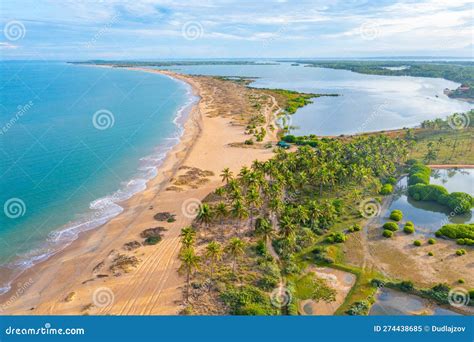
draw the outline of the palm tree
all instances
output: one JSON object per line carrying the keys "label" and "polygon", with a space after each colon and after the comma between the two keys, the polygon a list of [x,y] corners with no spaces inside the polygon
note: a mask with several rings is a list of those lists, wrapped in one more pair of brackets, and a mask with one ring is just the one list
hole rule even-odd
{"label": "palm tree", "polygon": [[223,224],[223,220],[228,214],[228,210],[226,204],[223,202],[219,202],[216,206],[214,211],[215,211],[216,216],[220,219],[220,223],[221,225]]}
{"label": "palm tree", "polygon": [[288,239],[293,237],[295,233],[296,229],[296,225],[293,221],[293,219],[286,215],[281,218],[279,222],[280,228],[280,230],[284,237]]}
{"label": "palm tree", "polygon": [[218,242],[212,241],[206,247],[205,257],[209,260],[210,264],[210,278],[212,281],[213,277],[213,271],[215,263],[221,260],[222,258],[223,251],[221,246]]}
{"label": "palm tree", "polygon": [[206,227],[211,222],[213,217],[213,213],[211,209],[207,203],[206,203],[199,205],[198,213],[196,218],[198,222],[203,223],[204,223]]}
{"label": "palm tree", "polygon": [[193,246],[195,241],[196,232],[193,228],[188,226],[189,227],[182,228],[180,236],[181,238],[181,242],[183,246],[183,249],[187,249]]}
{"label": "palm tree", "polygon": [[[231,213],[232,211],[232,216],[238,220],[239,222],[247,218],[249,214],[247,208],[245,207],[240,199],[236,199],[238,200],[235,200],[232,206]],[[238,226],[239,228],[239,223]]]}
{"label": "palm tree", "polygon": [[227,185],[231,179],[233,179],[233,175],[232,170],[231,172],[229,168],[224,168],[220,175],[222,178],[222,182],[226,182]]}
{"label": "palm tree", "polygon": [[240,255],[244,254],[244,246],[245,246],[244,242],[240,239],[236,237],[230,239],[228,245],[226,246],[226,250],[228,254],[232,257],[233,261],[232,271],[235,273],[235,271],[237,263],[237,259]]}
{"label": "palm tree", "polygon": [[255,209],[256,209],[262,205],[262,201],[260,195],[260,193],[253,187],[248,190],[246,201],[249,207],[250,221],[250,225],[254,224],[253,223],[253,216]]}
{"label": "palm tree", "polygon": [[200,258],[196,255],[194,249],[190,247],[183,250],[179,257],[181,264],[178,270],[181,273],[186,273],[186,300],[188,300],[189,296],[190,281],[191,275],[194,271],[196,271],[199,267]]}
{"label": "palm tree", "polygon": [[260,236],[264,239],[265,243],[268,243],[271,238],[272,238],[274,234],[274,230],[272,225],[270,221],[268,219],[264,218],[257,218],[255,226],[255,233],[259,236]]}

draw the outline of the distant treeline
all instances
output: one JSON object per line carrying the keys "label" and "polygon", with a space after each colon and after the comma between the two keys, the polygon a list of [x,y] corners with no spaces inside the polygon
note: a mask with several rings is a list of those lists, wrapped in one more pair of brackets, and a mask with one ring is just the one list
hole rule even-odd
{"label": "distant treeline", "polygon": [[432,62],[398,61],[299,61],[292,61],[314,67],[318,67],[349,70],[355,72],[366,74],[394,76],[410,76],[419,77],[442,78],[467,85],[471,88],[466,91],[455,90],[450,96],[457,97],[474,98],[474,62],[467,61],[445,62],[440,61]]}
{"label": "distant treeline", "polygon": [[179,66],[207,65],[273,65],[277,63],[267,63],[251,61],[127,61],[105,60],[92,60],[88,61],[69,62],[73,64],[112,65],[118,67],[147,67],[154,66],[158,67]]}

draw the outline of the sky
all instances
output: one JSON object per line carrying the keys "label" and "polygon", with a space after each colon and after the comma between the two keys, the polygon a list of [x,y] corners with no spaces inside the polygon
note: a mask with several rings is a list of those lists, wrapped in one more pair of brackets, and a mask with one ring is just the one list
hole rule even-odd
{"label": "sky", "polygon": [[411,56],[452,56],[472,58],[474,50],[474,0],[374,1],[353,0],[271,1],[228,0],[224,1],[110,0],[0,0],[0,24],[1,30],[0,59],[86,60],[91,59],[142,60],[218,58],[305,58]]}

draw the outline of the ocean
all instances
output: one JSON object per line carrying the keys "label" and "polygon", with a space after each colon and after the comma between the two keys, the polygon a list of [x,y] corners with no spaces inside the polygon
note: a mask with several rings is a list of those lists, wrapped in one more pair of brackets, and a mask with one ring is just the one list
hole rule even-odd
{"label": "ocean", "polygon": [[[116,68],[104,68],[75,65],[62,62],[30,61],[1,61],[0,66],[0,199],[0,272],[12,278],[20,272],[63,248],[77,237],[80,232],[95,228],[106,222],[123,210],[120,203],[146,188],[146,182],[156,175],[167,151],[178,142],[181,135],[183,118],[196,100],[187,84],[162,75]],[[0,294],[9,289],[9,283],[0,284]]]}

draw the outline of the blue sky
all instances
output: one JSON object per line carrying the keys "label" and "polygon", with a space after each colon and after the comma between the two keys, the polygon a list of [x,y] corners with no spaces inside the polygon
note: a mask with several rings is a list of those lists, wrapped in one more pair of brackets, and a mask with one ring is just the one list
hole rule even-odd
{"label": "blue sky", "polygon": [[104,59],[230,58],[317,57],[421,56],[450,56],[473,57],[473,0],[375,1],[350,0],[344,1],[331,0],[321,1],[231,1],[101,0],[1,0],[0,5],[2,36],[0,42],[1,59],[51,59],[76,60],[97,58]]}

